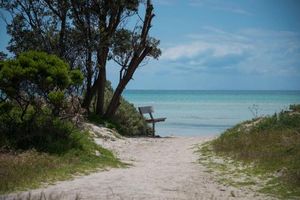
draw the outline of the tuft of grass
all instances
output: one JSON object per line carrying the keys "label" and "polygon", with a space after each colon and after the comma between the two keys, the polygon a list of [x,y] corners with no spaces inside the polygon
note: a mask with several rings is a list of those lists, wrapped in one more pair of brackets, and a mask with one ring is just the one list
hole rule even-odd
{"label": "tuft of grass", "polygon": [[69,179],[74,175],[91,173],[91,172],[108,167],[119,167],[123,165],[110,151],[101,147],[94,143],[94,142],[87,132],[76,132],[72,137],[80,144],[80,148],[77,147],[70,149],[66,152],[58,154],[39,152],[33,149],[24,151],[8,151],[0,153],[0,192],[2,194],[11,192],[36,188],[45,183],[49,184],[58,181]]}
{"label": "tuft of grass", "polygon": [[294,105],[290,107],[290,111],[283,111],[270,117],[258,118],[244,122],[226,131],[218,138],[213,141],[202,149],[201,152],[206,154],[210,150],[217,156],[224,158],[229,158],[235,162],[240,162],[251,167],[245,167],[240,173],[264,177],[268,181],[263,184],[261,191],[278,195],[279,197],[288,198],[300,197],[300,120],[299,105]]}

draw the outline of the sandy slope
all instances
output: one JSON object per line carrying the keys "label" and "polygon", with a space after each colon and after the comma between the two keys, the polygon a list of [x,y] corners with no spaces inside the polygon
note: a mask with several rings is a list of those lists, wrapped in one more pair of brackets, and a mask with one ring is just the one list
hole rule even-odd
{"label": "sandy slope", "polygon": [[111,149],[124,161],[133,165],[128,168],[112,169],[96,173],[86,176],[78,177],[73,180],[60,182],[55,185],[42,189],[31,191],[34,194],[44,191],[46,194],[55,193],[64,195],[65,199],[70,199],[74,198],[75,194],[79,194],[82,199],[181,199],[266,199],[266,197],[248,191],[221,185],[214,181],[214,177],[206,171],[205,167],[201,166],[197,161],[199,155],[195,152],[195,145],[203,142],[209,139],[197,137],[176,137],[172,138],[132,138],[120,139],[113,141],[110,140],[96,139],[97,143]]}

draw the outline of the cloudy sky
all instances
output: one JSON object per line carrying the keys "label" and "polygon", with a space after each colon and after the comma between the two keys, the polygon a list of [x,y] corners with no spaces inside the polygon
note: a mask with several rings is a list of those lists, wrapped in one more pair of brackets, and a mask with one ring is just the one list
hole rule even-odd
{"label": "cloudy sky", "polygon": [[[152,35],[161,40],[162,55],[158,61],[150,61],[147,65],[140,68],[128,88],[133,89],[212,89],[218,90],[243,89],[257,89],[261,90],[268,89],[300,89],[300,1],[282,0],[244,0],[240,1],[224,0],[156,0],[154,3],[156,16],[153,23]],[[110,78],[115,71],[111,70]]]}
{"label": "cloudy sky", "polygon": [[[222,0],[154,0],[155,14],[151,35],[161,40],[162,56],[157,60],[150,61],[147,65],[140,67],[127,88],[132,89],[168,89],[241,90],[289,90],[300,89],[300,1],[294,0]],[[108,77],[115,86],[118,78],[118,68],[110,62],[108,69]],[[1,25],[0,38],[1,36],[0,50],[4,50],[8,39]]]}

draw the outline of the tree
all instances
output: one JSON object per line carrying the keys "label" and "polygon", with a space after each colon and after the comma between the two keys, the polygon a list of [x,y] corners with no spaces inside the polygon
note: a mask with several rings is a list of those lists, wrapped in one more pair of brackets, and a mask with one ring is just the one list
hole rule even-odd
{"label": "tree", "polygon": [[111,56],[115,62],[119,64],[121,68],[119,76],[120,77],[118,85],[116,89],[109,105],[106,111],[105,116],[106,118],[110,118],[114,115],[120,104],[120,99],[121,95],[129,81],[132,79],[133,75],[140,64],[144,61],[146,57],[152,57],[157,59],[161,53],[160,49],[158,49],[159,41],[154,38],[149,37],[149,31],[151,27],[151,23],[154,16],[153,11],[153,6],[150,0],[147,0],[145,16],[144,18],[142,27],[138,27],[132,32],[125,29],[122,29],[118,31],[115,38],[115,42],[113,47]]}
{"label": "tree", "polygon": [[[96,103],[96,108],[95,112],[101,116],[110,117],[114,114],[118,107],[120,101],[120,97],[127,84],[131,79],[136,69],[145,59],[150,57],[157,58],[160,54],[160,50],[157,48],[159,41],[153,38],[149,37],[149,31],[151,27],[151,23],[154,16],[153,11],[153,6],[150,0],[146,1],[146,10],[144,20],[139,17],[138,9],[142,1],[140,0],[118,0],[114,1],[104,0],[81,0],[77,1],[73,0],[2,0],[0,6],[10,12],[13,20],[8,26],[8,33],[12,36],[8,49],[13,53],[17,55],[25,51],[37,49],[48,53],[55,54],[66,61],[70,64],[71,69],[79,67],[84,75],[84,81],[80,92],[84,97],[82,103],[83,107],[89,110],[92,100],[95,99]],[[120,82],[110,103],[106,112],[104,109],[104,94],[106,82],[106,69],[107,61],[111,58],[122,62],[115,62],[121,66],[121,71]],[[142,24],[134,27],[134,30],[130,30],[130,26],[126,22],[132,19],[138,19]],[[123,49],[122,41],[129,45]],[[131,36],[122,38],[126,32]],[[125,60],[119,59],[127,57]]]}
{"label": "tree", "polygon": [[[93,86],[87,87],[87,92],[84,99],[83,106],[87,108],[89,107],[93,96],[97,94],[96,109],[96,113],[102,116],[104,113],[104,94],[106,82],[106,65],[111,46],[112,46],[112,39],[120,25],[125,19],[131,16],[136,12],[139,5],[139,0],[122,0],[117,1],[99,1],[101,2],[93,1],[84,5],[88,7],[86,9],[87,13],[82,12],[81,13],[79,9],[83,7],[83,4],[76,3],[76,1],[72,1],[75,17],[81,28],[85,24],[87,24],[87,34],[91,30],[95,30],[95,36],[97,39],[93,41],[96,45],[96,63],[98,71],[98,76],[94,82]],[[86,16],[84,17],[80,17],[80,13]],[[84,23],[84,19],[88,23]]]}
{"label": "tree", "polygon": [[8,48],[9,50],[17,55],[22,52],[30,50],[41,50],[50,53],[59,55],[62,58],[67,58],[69,52],[64,50],[67,42],[66,37],[67,28],[66,25],[68,10],[68,0],[60,0],[62,1],[50,0],[41,1],[35,0],[11,0],[13,1],[2,0],[0,6],[8,11],[12,17],[12,22],[7,25],[7,32],[12,36]]}
{"label": "tree", "polygon": [[0,3],[0,8],[4,9],[10,13],[12,19],[11,22],[7,22],[7,32],[11,35],[11,39],[7,48],[9,51],[17,56],[23,52],[35,50],[36,51],[42,51],[51,54],[55,54],[65,61],[67,61],[71,69],[75,68],[80,65],[81,54],[79,45],[73,45],[77,43],[73,38],[72,26],[69,22],[70,18],[70,5],[69,0],[41,0],[43,1],[35,0],[2,0]]}

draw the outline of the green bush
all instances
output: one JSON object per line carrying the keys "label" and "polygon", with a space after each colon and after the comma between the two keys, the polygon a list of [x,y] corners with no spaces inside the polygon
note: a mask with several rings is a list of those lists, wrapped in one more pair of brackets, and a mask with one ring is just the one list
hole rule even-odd
{"label": "green bush", "polygon": [[290,105],[290,110],[291,110],[295,112],[300,112],[300,104],[296,104],[294,105]]}
{"label": "green bush", "polygon": [[[149,135],[150,130],[145,120],[136,109],[133,104],[130,103],[123,98],[121,98],[120,103],[121,103],[115,115],[111,120],[114,124],[117,124],[117,128],[120,134],[128,136],[142,136]],[[105,106],[107,106],[113,94],[113,90],[110,84],[107,85],[106,93]]]}
{"label": "green bush", "polygon": [[[93,113],[89,115],[88,119],[92,122],[105,125],[106,127],[111,128],[117,129],[117,130],[121,135],[130,136],[145,136],[149,135],[151,130],[148,126],[144,119],[136,109],[133,104],[130,103],[123,98],[121,98],[121,103],[115,115],[112,119],[106,120],[105,120]],[[105,94],[105,108],[107,107],[113,94],[113,90],[111,86],[110,82],[107,82]]]}
{"label": "green bush", "polygon": [[24,150],[33,148],[39,151],[47,152],[52,153],[62,153],[67,151],[73,148],[80,149],[80,144],[78,143],[75,135],[79,134],[77,129],[73,125],[72,123],[66,120],[62,121],[57,117],[53,117],[50,110],[45,109],[41,112],[37,113],[33,111],[33,108],[28,109],[23,119],[21,119],[22,111],[17,107],[13,107],[9,112],[3,113],[6,107],[2,102],[0,119],[1,141],[1,147],[6,146],[12,149],[22,149]]}
{"label": "green bush", "polygon": [[30,51],[20,54],[17,58],[0,62],[0,96],[2,102],[10,102],[21,109],[23,114],[26,114],[28,106],[33,106],[37,113],[45,104],[52,109],[52,114],[58,115],[62,108],[63,102],[66,98],[65,92],[67,88],[77,85],[82,82],[83,76],[78,70],[70,70],[67,64],[56,56],[40,52]]}
{"label": "green bush", "polygon": [[34,148],[40,151],[55,153],[61,153],[73,148],[81,148],[73,134],[79,134],[73,125],[69,122],[60,120],[60,114],[64,109],[67,104],[67,89],[82,82],[82,74],[75,70],[70,70],[68,65],[56,56],[40,52],[31,51],[20,54],[17,58],[0,62],[0,128],[1,134],[0,141],[1,147],[6,146],[15,149],[29,149]]}

